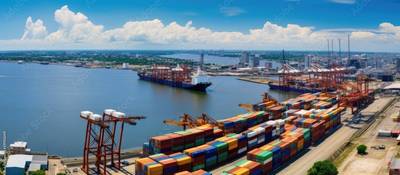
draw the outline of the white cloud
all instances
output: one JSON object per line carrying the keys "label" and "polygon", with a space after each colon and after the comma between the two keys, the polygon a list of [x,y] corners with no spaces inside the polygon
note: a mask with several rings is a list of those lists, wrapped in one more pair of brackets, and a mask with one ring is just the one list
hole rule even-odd
{"label": "white cloud", "polygon": [[43,39],[47,34],[47,30],[43,23],[43,21],[39,19],[34,22],[33,22],[31,17],[28,17],[26,21],[24,34],[23,35],[21,38],[21,40],[32,39]]}
{"label": "white cloud", "polygon": [[400,37],[400,26],[396,26],[390,23],[382,23],[375,29],[340,29],[316,30],[311,26],[303,26],[295,24],[289,24],[285,26],[281,26],[267,21],[264,25],[259,28],[250,29],[246,32],[230,31],[214,31],[209,28],[192,26],[192,20],[183,25],[173,22],[167,24],[158,19],[142,21],[128,21],[123,26],[107,30],[101,25],[95,24],[86,16],[83,13],[71,11],[67,5],[55,11],[54,18],[58,25],[58,29],[50,34],[40,19],[33,22],[31,17],[28,17],[25,28],[25,32],[20,40],[0,40],[0,47],[4,49],[118,49],[281,49],[283,48],[293,50],[324,50],[326,46],[325,43],[327,38],[346,38],[349,32],[351,35],[354,50],[379,51],[399,51]]}
{"label": "white cloud", "polygon": [[356,39],[372,39],[377,36],[376,35],[376,34],[372,32],[362,31],[355,31],[351,33],[351,38]]}
{"label": "white cloud", "polygon": [[54,32],[47,36],[47,39],[51,41],[65,41],[78,42],[97,41],[102,38],[99,38],[103,32],[103,26],[94,24],[83,14],[79,12],[75,13],[69,10],[68,6],[64,6],[60,9],[56,10],[54,16],[55,16],[55,20],[59,25],[59,29],[55,32]]}
{"label": "white cloud", "polygon": [[356,2],[356,0],[330,0],[331,2],[343,4],[355,4]]}
{"label": "white cloud", "polygon": [[221,7],[220,10],[220,12],[226,16],[230,16],[229,17],[233,16],[237,16],[243,13],[245,13],[245,10],[242,9],[238,7]]}

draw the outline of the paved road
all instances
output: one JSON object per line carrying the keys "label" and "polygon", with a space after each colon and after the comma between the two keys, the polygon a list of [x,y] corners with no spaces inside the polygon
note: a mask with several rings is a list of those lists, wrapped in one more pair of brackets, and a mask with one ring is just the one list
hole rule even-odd
{"label": "paved road", "polygon": [[312,147],[311,150],[301,157],[284,169],[277,174],[282,175],[295,175],[293,174],[300,175],[307,174],[307,170],[312,167],[312,166],[316,161],[328,159],[337,149],[345,143],[349,141],[351,137],[357,130],[347,127],[343,126],[333,134],[322,142],[316,147]]}

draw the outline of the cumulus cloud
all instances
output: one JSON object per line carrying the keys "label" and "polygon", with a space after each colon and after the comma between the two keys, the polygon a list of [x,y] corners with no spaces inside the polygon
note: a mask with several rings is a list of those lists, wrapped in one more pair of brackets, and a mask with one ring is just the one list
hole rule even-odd
{"label": "cumulus cloud", "polygon": [[67,6],[64,6],[60,9],[56,10],[54,16],[55,20],[59,25],[59,29],[55,32],[54,32],[47,36],[47,39],[51,41],[62,41],[83,42],[92,41],[94,42],[100,40],[99,36],[103,33],[103,26],[94,24],[83,14],[79,12],[77,13],[72,12]]}
{"label": "cumulus cloud", "polygon": [[[375,30],[360,30],[350,29],[345,32],[338,32],[334,29],[328,30],[317,30],[311,26],[303,26],[295,24],[288,24],[285,26],[278,25],[268,21],[263,25],[258,28],[249,29],[247,32],[223,31],[215,31],[209,28],[193,26],[192,20],[183,25],[176,22],[164,23],[159,19],[140,21],[129,21],[120,27],[107,30],[101,25],[95,24],[83,13],[71,11],[66,5],[55,11],[54,18],[58,26],[58,30],[48,33],[44,25],[43,21],[39,19],[34,22],[30,16],[27,20],[24,33],[20,41],[0,41],[1,48],[16,47],[19,45],[27,45],[31,48],[35,47],[55,49],[73,49],[77,48],[84,49],[281,49],[283,48],[297,50],[316,50],[325,49],[325,43],[327,38],[345,38],[350,32],[354,48],[361,50],[398,50],[398,45],[400,42],[400,26],[396,26],[390,23],[381,23]],[[367,48],[365,43],[370,43]],[[13,43],[8,45],[4,43]]]}
{"label": "cumulus cloud", "polygon": [[33,23],[32,17],[28,17],[26,21],[24,34],[23,35],[21,38],[21,40],[32,39],[43,39],[46,35],[47,37],[47,30],[45,26],[44,25],[43,21],[39,19],[34,22]]}

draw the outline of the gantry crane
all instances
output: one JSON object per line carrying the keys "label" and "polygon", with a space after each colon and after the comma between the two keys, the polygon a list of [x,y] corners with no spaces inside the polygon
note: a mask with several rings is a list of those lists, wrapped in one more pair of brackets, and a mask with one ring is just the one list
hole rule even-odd
{"label": "gantry crane", "polygon": [[170,119],[164,120],[163,123],[168,125],[177,126],[183,127],[183,130],[186,130],[188,128],[192,128],[196,127],[196,122],[190,115],[186,113],[179,117],[180,118],[179,121]]}
{"label": "gantry crane", "polygon": [[273,101],[275,103],[277,103],[277,100],[272,97],[266,92],[262,95],[263,99],[262,102],[257,104],[239,104],[239,107],[243,108],[249,112],[258,111],[263,110],[261,109],[260,109],[258,105],[264,103],[270,102]]}
{"label": "gantry crane", "polygon": [[372,102],[373,96],[371,96],[371,92],[372,92],[369,88],[369,81],[372,81],[366,75],[361,73],[361,74],[357,75],[356,80],[356,82],[347,82],[343,83],[340,87],[341,88],[340,105],[351,108],[351,111],[353,114],[355,106],[356,107],[358,111],[361,107]]}
{"label": "gantry crane", "polygon": [[200,116],[196,118],[194,118],[188,114],[186,114],[186,113],[179,117],[180,118],[177,122],[177,120],[167,119],[162,122],[168,125],[183,127],[183,130],[185,130],[189,128],[193,128],[199,126],[210,124],[214,126],[218,126],[218,121],[216,120],[204,113]]}
{"label": "gantry crane", "polygon": [[87,174],[89,174],[89,156],[92,155],[95,157],[95,168],[96,166],[95,174],[99,174],[103,175],[107,174],[107,163],[111,161],[111,166],[119,170],[121,169],[121,149],[123,134],[124,127],[125,123],[132,125],[136,125],[136,121],[146,118],[142,116],[127,116],[123,113],[110,109],[104,111],[103,115],[95,114],[89,111],[82,111],[80,115],[81,118],[87,121],[86,134],[84,148],[83,160],[83,164],[81,169]]}

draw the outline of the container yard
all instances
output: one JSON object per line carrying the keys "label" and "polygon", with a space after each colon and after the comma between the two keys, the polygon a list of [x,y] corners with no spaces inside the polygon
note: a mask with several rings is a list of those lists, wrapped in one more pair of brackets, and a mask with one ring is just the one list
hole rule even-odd
{"label": "container yard", "polygon": [[[392,103],[393,98],[382,97],[375,100],[372,92],[365,83],[361,83],[359,87],[347,91],[306,93],[297,96],[280,102],[270,97],[267,93],[263,95],[262,102],[254,104],[239,104],[249,112],[224,119],[216,120],[205,114],[193,119],[189,114],[184,114],[178,121],[172,120],[164,120],[165,124],[183,127],[183,130],[151,137],[147,142],[143,143],[142,154],[138,157],[125,159],[128,163],[122,167],[107,164],[103,158],[101,163],[94,166],[103,166],[101,174],[108,174],[109,171],[113,172],[126,171],[141,175],[206,174],[240,175],[252,174],[256,175],[273,174],[292,174],[298,172],[304,175],[314,162],[319,160],[332,159],[332,155],[336,157],[341,152],[336,152],[346,148],[346,144],[370,126],[378,115]],[[381,130],[380,134],[397,139],[399,130]],[[397,121],[397,115],[392,114],[389,118],[393,121]],[[106,165],[115,167],[105,171]],[[353,116],[355,106],[357,114]],[[365,123],[354,123],[359,120]],[[361,96],[354,97],[357,93]]]}
{"label": "container yard", "polygon": [[143,147],[143,152],[147,157],[137,159],[135,165],[135,174],[160,175],[168,175],[185,171],[194,172],[200,170],[211,171],[227,165],[220,173],[225,175],[234,174],[272,174],[287,162],[292,161],[312,146],[318,144],[341,127],[341,116],[345,109],[339,106],[335,95],[327,93],[307,93],[280,103],[272,100],[258,104],[262,111],[251,112],[218,121],[218,126],[206,125],[164,135],[152,137]]}

